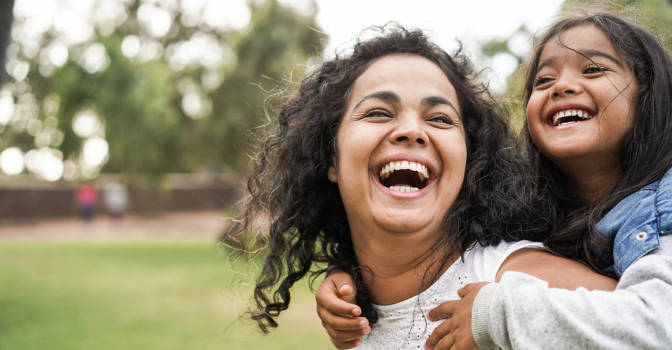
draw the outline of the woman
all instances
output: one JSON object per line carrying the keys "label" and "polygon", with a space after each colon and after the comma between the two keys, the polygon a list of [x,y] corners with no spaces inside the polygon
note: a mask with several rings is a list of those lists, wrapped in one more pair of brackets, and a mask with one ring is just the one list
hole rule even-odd
{"label": "woman", "polygon": [[[252,318],[258,321],[263,331],[278,324],[272,319],[288,307],[291,286],[308,273],[314,261],[342,267],[352,275],[358,288],[357,302],[370,323],[378,322],[373,334],[366,338],[365,348],[420,347],[436,325],[425,320],[425,311],[443,301],[457,298],[456,291],[464,282],[494,281],[506,270],[522,271],[549,280],[552,285],[571,287],[613,288],[614,282],[589,271],[585,266],[540,251],[541,245],[527,241],[506,243],[536,236],[544,227],[522,231],[519,224],[536,215],[534,202],[511,144],[510,132],[485,89],[469,81],[473,72],[468,60],[459,54],[451,57],[426,38],[422,32],[393,28],[370,40],[357,43],[352,54],[328,61],[302,81],[299,91],[279,108],[277,130],[265,140],[257,165],[249,181],[250,197],[238,235],[257,217],[270,216],[270,249],[255,289],[256,310],[252,310]],[[573,278],[558,278],[547,273],[562,263]]]}

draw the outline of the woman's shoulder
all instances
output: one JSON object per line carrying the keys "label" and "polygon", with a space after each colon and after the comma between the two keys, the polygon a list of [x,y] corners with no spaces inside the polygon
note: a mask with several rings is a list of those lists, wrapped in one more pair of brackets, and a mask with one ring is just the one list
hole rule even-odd
{"label": "woman's shoulder", "polygon": [[498,271],[505,260],[513,253],[522,249],[535,249],[546,250],[542,243],[524,240],[511,242],[502,241],[496,245],[483,246],[477,243],[472,246],[465,254],[463,263],[464,265],[463,269],[471,270],[474,278],[470,278],[469,283],[480,282],[494,282]]}

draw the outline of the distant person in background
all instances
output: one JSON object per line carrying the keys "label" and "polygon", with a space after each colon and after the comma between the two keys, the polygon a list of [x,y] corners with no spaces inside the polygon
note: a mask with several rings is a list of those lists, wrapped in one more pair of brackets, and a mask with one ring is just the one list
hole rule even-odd
{"label": "distant person in background", "polygon": [[104,186],[104,198],[105,204],[110,215],[115,221],[121,219],[127,207],[128,201],[128,192],[127,188],[123,185],[119,183],[109,183]]}
{"label": "distant person in background", "polygon": [[82,184],[78,189],[76,193],[76,197],[81,209],[82,219],[87,222],[92,220],[95,206],[97,200],[98,194],[96,188],[89,184]]}

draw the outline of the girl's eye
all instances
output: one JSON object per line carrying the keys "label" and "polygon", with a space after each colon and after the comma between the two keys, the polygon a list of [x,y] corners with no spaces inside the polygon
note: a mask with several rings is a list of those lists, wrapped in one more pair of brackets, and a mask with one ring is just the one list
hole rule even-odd
{"label": "girl's eye", "polygon": [[454,125],[454,123],[452,119],[451,120],[448,116],[441,114],[437,114],[439,115],[434,115],[427,119],[428,121],[438,123],[449,125]]}
{"label": "girl's eye", "polygon": [[553,80],[550,76],[546,75],[542,75],[544,76],[537,77],[534,81],[534,87],[544,84]]}
{"label": "girl's eye", "polygon": [[583,73],[586,74],[591,74],[600,73],[604,72],[609,71],[609,68],[604,66],[601,66],[596,64],[592,64],[583,69]]}

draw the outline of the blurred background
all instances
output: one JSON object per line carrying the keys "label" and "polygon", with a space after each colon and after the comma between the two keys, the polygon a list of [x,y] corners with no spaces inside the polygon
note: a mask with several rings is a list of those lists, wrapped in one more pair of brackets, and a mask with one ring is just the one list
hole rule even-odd
{"label": "blurred background", "polygon": [[[250,167],[250,159],[281,97],[292,93],[303,75],[337,52],[347,50],[365,28],[394,21],[426,30],[433,40],[450,52],[461,46],[483,71],[479,78],[489,84],[500,100],[511,108],[514,126],[521,125],[521,67],[536,35],[564,8],[596,1],[528,0],[417,1],[235,0],[0,0],[0,107],[0,349],[323,349],[332,347],[315,314],[314,299],[307,282],[296,286],[291,308],[279,319],[280,328],[263,337],[245,316],[255,266],[228,263],[229,249],[219,241],[230,225]],[[640,17],[666,38],[672,23],[672,0],[610,1],[611,8],[635,5]]]}

